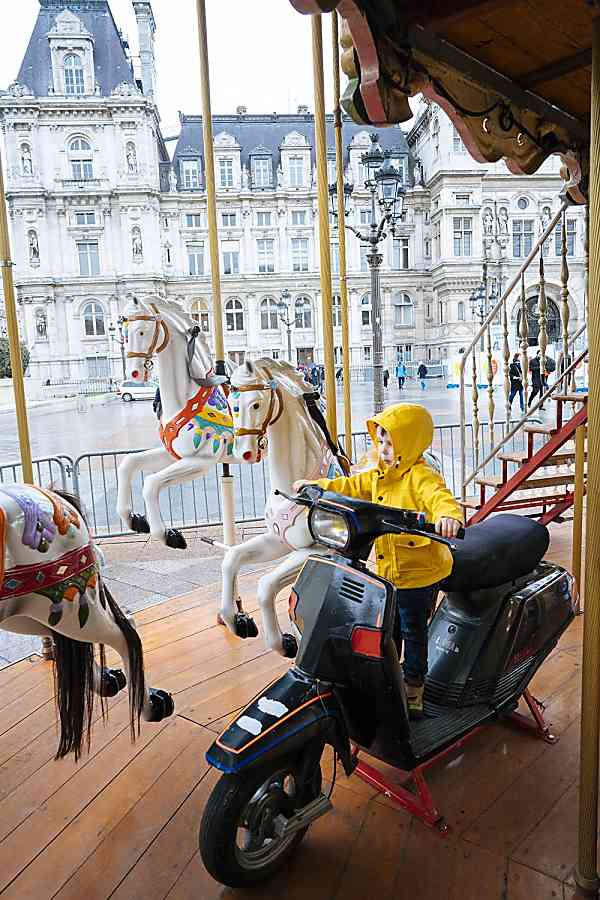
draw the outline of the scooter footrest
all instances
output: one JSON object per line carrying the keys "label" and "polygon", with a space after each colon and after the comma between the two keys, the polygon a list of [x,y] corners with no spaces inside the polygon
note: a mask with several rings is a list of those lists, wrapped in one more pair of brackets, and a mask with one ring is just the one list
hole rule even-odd
{"label": "scooter footrest", "polygon": [[426,703],[424,709],[425,715],[423,719],[411,723],[411,744],[415,758],[420,759],[428,757],[452,743],[476,726],[496,717],[495,711],[486,704],[482,704],[461,709],[450,709]]}

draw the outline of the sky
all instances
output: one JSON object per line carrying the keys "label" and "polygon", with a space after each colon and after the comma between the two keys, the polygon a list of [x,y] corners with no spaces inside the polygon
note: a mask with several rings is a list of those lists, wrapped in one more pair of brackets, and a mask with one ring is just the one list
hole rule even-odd
{"label": "sky", "polygon": [[[310,17],[298,14],[287,0],[206,0],[207,7],[212,109],[214,114],[235,112],[237,105],[245,105],[250,113],[296,112],[299,103],[314,108]],[[200,114],[201,108],[196,9],[196,0],[151,0],[157,28],[155,36],[158,74],[158,104],[164,135],[177,134],[179,127],[178,111]],[[0,31],[0,89],[5,89],[15,79],[39,10],[38,0],[0,0],[2,27]],[[137,30],[131,0],[109,0],[116,23],[128,37],[133,55],[137,54]],[[326,99],[328,111],[332,105],[331,44],[329,17],[323,16]]]}

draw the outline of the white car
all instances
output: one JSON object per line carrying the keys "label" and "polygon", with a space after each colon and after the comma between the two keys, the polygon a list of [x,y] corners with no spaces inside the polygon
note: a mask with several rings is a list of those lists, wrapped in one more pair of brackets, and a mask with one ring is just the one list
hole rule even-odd
{"label": "white car", "polygon": [[140,384],[131,380],[125,380],[117,387],[117,395],[125,402],[130,402],[134,400],[153,400],[155,396],[158,387],[158,383],[154,381],[150,381]]}

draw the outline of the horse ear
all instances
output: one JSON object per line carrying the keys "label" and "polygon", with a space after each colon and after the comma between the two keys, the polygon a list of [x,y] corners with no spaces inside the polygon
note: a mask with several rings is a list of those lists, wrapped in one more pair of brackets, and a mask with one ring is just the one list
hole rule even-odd
{"label": "horse ear", "polygon": [[246,360],[244,366],[245,364],[245,370],[249,375],[253,375],[254,373],[254,368],[252,362],[248,360]]}

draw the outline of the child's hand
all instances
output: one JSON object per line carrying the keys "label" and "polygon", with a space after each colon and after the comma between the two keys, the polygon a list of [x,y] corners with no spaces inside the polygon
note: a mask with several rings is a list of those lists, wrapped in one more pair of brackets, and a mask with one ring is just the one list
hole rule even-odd
{"label": "child's hand", "polygon": [[436,532],[443,537],[447,539],[455,537],[462,526],[461,522],[455,519],[448,517],[442,517],[436,524]]}
{"label": "child's hand", "polygon": [[315,483],[308,480],[304,480],[300,479],[293,483],[293,489],[297,494],[304,486]]}

